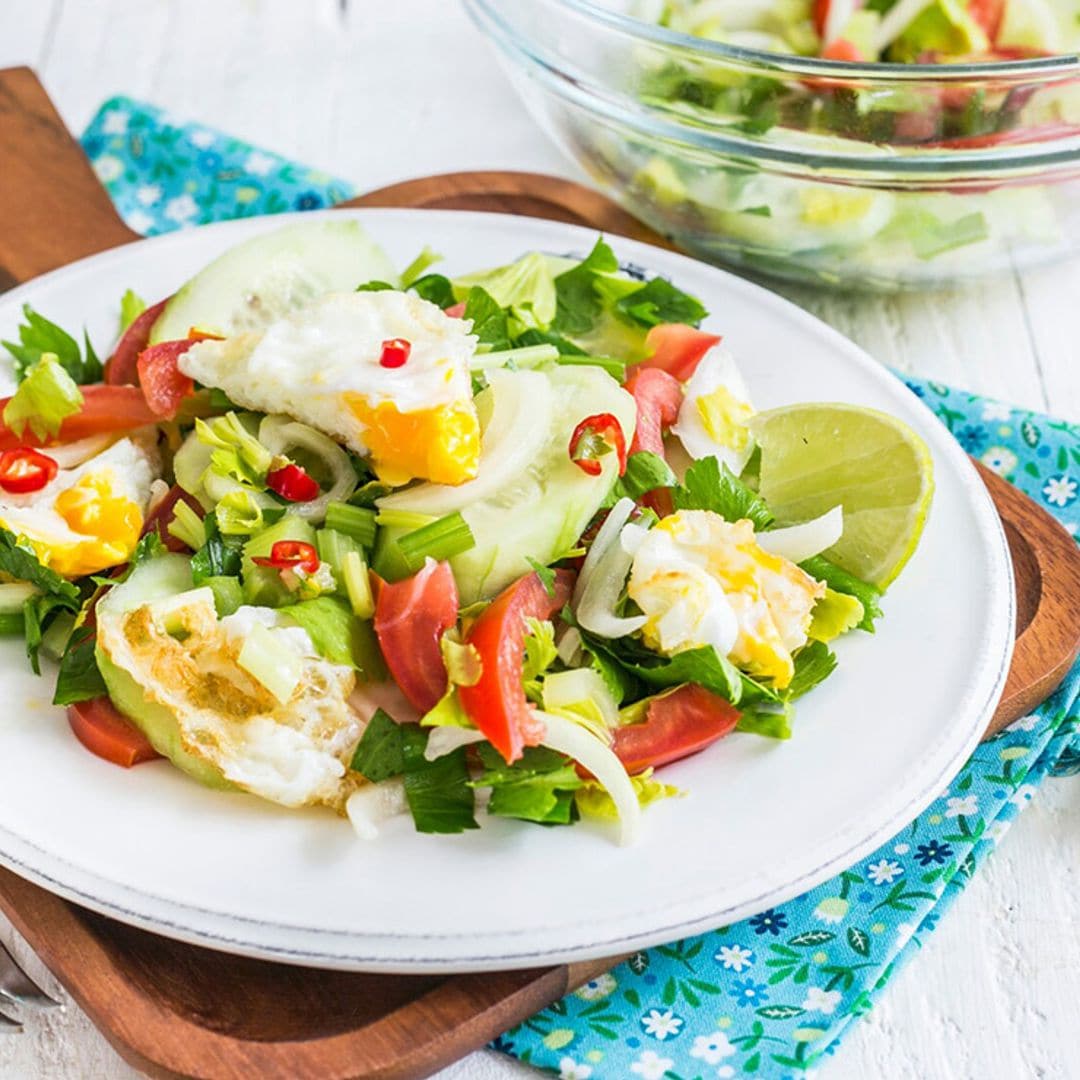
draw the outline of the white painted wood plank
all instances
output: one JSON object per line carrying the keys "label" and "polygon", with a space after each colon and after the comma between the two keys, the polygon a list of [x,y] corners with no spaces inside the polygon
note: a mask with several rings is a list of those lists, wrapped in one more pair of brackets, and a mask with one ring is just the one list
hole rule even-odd
{"label": "white painted wood plank", "polygon": [[4,0],[0,13],[0,68],[25,65],[35,67],[39,65],[49,39],[54,17],[61,0]]}

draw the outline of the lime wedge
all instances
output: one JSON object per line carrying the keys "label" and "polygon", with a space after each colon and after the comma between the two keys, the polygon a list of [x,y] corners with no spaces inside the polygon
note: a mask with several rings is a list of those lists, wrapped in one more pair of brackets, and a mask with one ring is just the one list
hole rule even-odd
{"label": "lime wedge", "polygon": [[843,509],[844,529],[842,538],[824,554],[845,570],[883,589],[895,579],[918,545],[933,495],[933,464],[927,445],[909,426],[886,414],[852,404],[813,403],[784,407],[756,414],[749,426],[761,450],[759,492],[782,525],[810,520],[838,505]]}

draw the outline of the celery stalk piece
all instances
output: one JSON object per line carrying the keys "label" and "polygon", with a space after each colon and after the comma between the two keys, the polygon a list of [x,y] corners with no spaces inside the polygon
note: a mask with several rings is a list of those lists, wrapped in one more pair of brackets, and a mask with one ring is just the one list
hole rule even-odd
{"label": "celery stalk piece", "polygon": [[287,704],[301,680],[303,669],[303,658],[282,642],[271,630],[256,622],[251,628],[237,659],[237,664],[262,685],[282,704]]}

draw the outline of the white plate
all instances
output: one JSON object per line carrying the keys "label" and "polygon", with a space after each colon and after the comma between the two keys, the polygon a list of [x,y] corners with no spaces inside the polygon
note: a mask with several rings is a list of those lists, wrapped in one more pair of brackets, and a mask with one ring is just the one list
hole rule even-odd
{"label": "white plate", "polygon": [[[0,651],[5,704],[0,712],[0,862],[53,891],[126,922],[225,950],[326,967],[413,972],[497,969],[615,954],[728,923],[797,895],[872,852],[935,799],[974,747],[1000,695],[1011,650],[1013,615],[1011,568],[1002,531],[985,489],[956,443],[912,393],[846,339],[791,304],[741,279],[680,256],[623,240],[612,240],[619,257],[667,276],[702,299],[741,364],[759,408],[810,400],[843,400],[887,410],[919,430],[933,451],[938,492],[920,549],[886,599],[886,616],[875,635],[856,634],[838,643],[839,672],[799,704],[795,735],[787,744],[738,734],[663,773],[690,795],[649,809],[638,846],[623,850],[598,825],[545,829],[499,819],[457,838],[417,835],[408,819],[397,819],[374,844],[358,841],[347,823],[322,812],[287,812],[246,796],[206,791],[163,762],[123,771],[91,756],[72,738],[62,711],[49,705],[50,681],[28,673],[20,645],[8,641]],[[86,322],[95,341],[111,339],[120,295],[130,286],[149,299],[163,296],[228,246],[287,220],[264,219],[224,224],[139,243],[73,265],[7,294],[0,303],[0,339],[12,337],[25,300],[69,329]],[[449,273],[506,262],[526,251],[585,252],[594,234],[559,224],[487,214],[374,210],[356,214],[401,266],[426,243],[444,253]]]}

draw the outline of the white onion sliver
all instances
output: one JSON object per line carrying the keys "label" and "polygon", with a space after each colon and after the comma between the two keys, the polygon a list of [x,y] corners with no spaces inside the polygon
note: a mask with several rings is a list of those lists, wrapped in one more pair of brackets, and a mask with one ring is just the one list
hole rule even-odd
{"label": "white onion sliver", "polygon": [[649,530],[642,526],[630,523],[623,528],[620,534],[620,543],[622,548],[628,555],[635,556],[648,534]]}
{"label": "white onion sliver", "polygon": [[795,563],[800,563],[826,550],[839,540],[843,531],[843,508],[838,506],[816,518],[800,524],[759,533],[755,537],[757,543],[764,550]]}
{"label": "white onion sliver", "polygon": [[452,752],[460,747],[484,741],[484,736],[479,730],[454,726],[431,727],[424,753],[425,761],[433,761]]}
{"label": "white onion sliver", "polygon": [[107,448],[118,439],[115,433],[101,433],[72,442],[46,448],[44,452],[55,461],[60,469],[72,469],[86,462]]}
{"label": "white onion sliver", "polygon": [[882,18],[877,28],[873,43],[875,51],[879,54],[892,44],[922,12],[925,8],[929,7],[933,0],[898,0]]}
{"label": "white onion sliver", "polygon": [[607,792],[615,805],[620,821],[619,843],[625,846],[633,843],[638,831],[641,811],[634,788],[624,767],[612,750],[578,724],[559,716],[537,710],[536,714],[545,724],[547,730],[541,744],[572,758],[588,770]]}
{"label": "white onion sliver", "polygon": [[271,453],[285,455],[288,449],[303,448],[318,456],[326,465],[334,478],[331,488],[312,501],[292,504],[289,511],[307,520],[317,523],[325,518],[327,505],[333,501],[344,501],[354,490],[357,482],[356,473],[348,455],[335,441],[310,426],[279,416],[266,416],[260,425],[258,438]]}
{"label": "white onion sliver", "polygon": [[613,506],[593,541],[580,571],[576,585],[573,600],[575,606],[580,602],[594,570],[608,548],[613,544],[632,513],[635,505],[632,499],[624,497]]}
{"label": "white onion sliver", "polygon": [[611,545],[594,570],[584,591],[575,613],[580,626],[586,630],[603,637],[611,639],[622,637],[640,630],[647,621],[647,616],[621,617],[614,613],[634,558],[617,543]]}
{"label": "white onion sliver", "polygon": [[388,820],[407,811],[407,803],[403,779],[396,778],[376,784],[370,784],[357,790],[347,798],[345,807],[347,815],[358,836],[366,840],[375,840],[378,835],[378,826]]}
{"label": "white onion sliver", "polygon": [[582,646],[582,640],[580,632],[576,627],[566,627],[557,643],[557,655],[566,665],[572,665]]}

